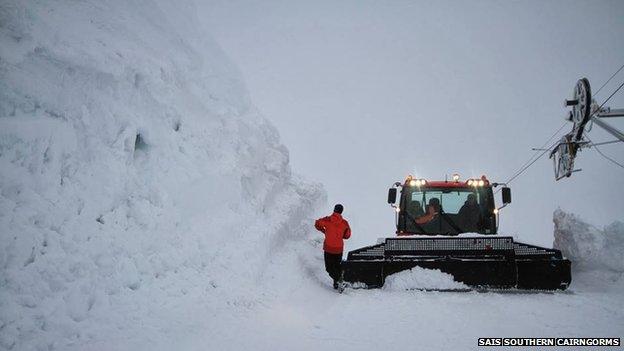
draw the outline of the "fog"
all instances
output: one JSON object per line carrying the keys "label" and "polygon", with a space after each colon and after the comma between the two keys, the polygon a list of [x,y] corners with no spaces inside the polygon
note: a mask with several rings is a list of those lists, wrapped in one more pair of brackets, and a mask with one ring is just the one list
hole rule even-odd
{"label": "fog", "polygon": [[[562,105],[578,79],[587,76],[595,92],[624,62],[624,1],[425,2],[320,1],[211,1],[198,3],[199,16],[227,54],[238,64],[254,104],[279,130],[283,142],[288,148],[293,169],[305,179],[323,183],[328,193],[328,206],[317,215],[329,214],[334,203],[343,203],[354,234],[345,249],[349,250],[376,242],[376,238],[394,234],[393,213],[386,203],[387,187],[411,174],[428,179],[442,179],[456,172],[464,179],[485,174],[491,181],[506,182],[533,153],[531,147],[539,147],[563,124],[566,111]],[[624,170],[604,159],[593,149],[582,150],[575,165],[583,171],[556,183],[547,155],[511,183],[513,203],[502,211],[500,232],[537,244],[552,245],[552,213],[558,206],[600,226],[624,217]],[[600,103],[624,81],[624,70],[605,87],[596,98]],[[604,153],[624,163],[624,143],[601,146]],[[596,142],[615,139],[595,125],[589,136]],[[624,94],[621,90],[606,105],[624,108]],[[610,119],[611,123],[624,130],[624,119]],[[557,136],[571,131],[571,122]]]}

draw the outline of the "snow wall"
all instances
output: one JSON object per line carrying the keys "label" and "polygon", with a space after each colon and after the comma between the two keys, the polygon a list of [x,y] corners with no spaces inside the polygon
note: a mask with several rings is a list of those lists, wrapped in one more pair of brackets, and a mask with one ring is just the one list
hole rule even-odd
{"label": "snow wall", "polygon": [[554,224],[554,240],[553,247],[560,249],[565,256],[572,261],[573,272],[594,271],[604,271],[619,274],[624,273],[624,222],[616,221],[601,229],[584,222],[579,216],[565,212],[559,209],[554,212],[553,218]]}
{"label": "snow wall", "polygon": [[[253,108],[239,74],[212,39],[199,32],[193,4],[183,1],[83,1],[79,2],[7,0],[0,5],[0,349],[53,349],[82,343],[120,327],[142,322],[166,301],[199,291],[203,299],[229,301],[241,295],[234,303],[244,304],[248,291],[272,278],[266,272],[273,257],[291,242],[309,242],[318,247],[318,239],[309,240],[310,214],[324,199],[324,192],[318,184],[307,183],[291,174],[287,149],[281,144],[276,129]],[[303,253],[303,259],[319,259]]]}

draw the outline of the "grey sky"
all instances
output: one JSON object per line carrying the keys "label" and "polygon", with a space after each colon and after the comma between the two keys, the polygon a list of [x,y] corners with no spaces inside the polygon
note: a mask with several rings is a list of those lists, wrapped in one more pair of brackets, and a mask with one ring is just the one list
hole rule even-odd
{"label": "grey sky", "polygon": [[[430,179],[444,179],[445,174],[460,173],[463,178],[485,174],[494,181],[504,181],[532,155],[531,147],[539,147],[563,122],[562,100],[569,95],[577,79],[587,76],[595,91],[624,61],[624,1],[513,1],[427,2],[405,1],[308,1],[211,1],[198,4],[199,16],[229,56],[237,63],[246,81],[254,104],[275,124],[291,154],[292,169],[310,179],[324,183],[328,193],[327,213],[335,202],[342,202],[355,234],[347,249],[373,243],[377,237],[393,234],[393,214],[384,201],[388,186],[410,173]],[[566,180],[554,182],[551,161],[545,157],[512,183],[513,203],[502,214],[501,231],[538,244],[552,245],[552,212],[559,206],[601,226],[624,216],[624,171],[600,157],[594,150],[584,150],[576,162],[583,171]],[[624,162],[624,144],[602,146],[602,151]],[[624,80],[623,71],[596,98],[601,102]],[[590,135],[595,142],[614,139],[595,126]],[[618,93],[608,105],[624,108],[624,92]],[[613,121],[624,130],[624,121]],[[560,133],[570,131],[571,124]]]}

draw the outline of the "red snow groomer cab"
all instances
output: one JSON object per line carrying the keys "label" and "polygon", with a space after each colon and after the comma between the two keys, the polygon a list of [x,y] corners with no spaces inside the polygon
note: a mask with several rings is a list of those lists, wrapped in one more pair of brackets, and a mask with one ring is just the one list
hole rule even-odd
{"label": "red snow groomer cab", "polygon": [[[383,243],[351,251],[343,264],[345,282],[362,283],[369,287],[381,287],[389,275],[418,266],[423,268],[438,269],[453,276],[455,280],[476,288],[513,288],[547,290],[566,289],[571,281],[570,261],[564,258],[559,250],[544,248],[517,242],[510,236],[497,236],[500,210],[511,203],[511,190],[503,184],[491,183],[485,176],[462,181],[456,173],[451,180],[431,181],[408,176],[403,183],[396,182],[388,193],[388,202],[395,210],[396,237],[386,239]],[[493,189],[501,185],[502,206],[496,207]]]}

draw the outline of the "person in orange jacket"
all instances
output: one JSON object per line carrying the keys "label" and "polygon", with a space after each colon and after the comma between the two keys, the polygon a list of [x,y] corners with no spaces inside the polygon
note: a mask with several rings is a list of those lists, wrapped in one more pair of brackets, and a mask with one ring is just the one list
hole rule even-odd
{"label": "person in orange jacket", "polygon": [[336,204],[333,213],[329,216],[318,219],[315,223],[315,228],[324,234],[325,238],[323,247],[324,253],[325,268],[328,273],[334,282],[334,289],[338,289],[340,283],[342,279],[342,270],[341,265],[344,246],[343,239],[348,239],[351,235],[351,230],[348,222],[341,216],[344,209],[341,204]]}

